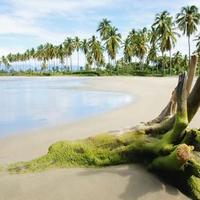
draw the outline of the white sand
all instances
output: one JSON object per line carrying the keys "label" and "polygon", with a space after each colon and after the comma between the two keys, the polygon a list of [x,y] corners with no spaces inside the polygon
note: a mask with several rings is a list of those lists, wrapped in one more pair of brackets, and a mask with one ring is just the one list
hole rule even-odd
{"label": "white sand", "polygon": [[[123,200],[136,199],[188,199],[176,189],[163,183],[156,177],[137,165],[124,165],[120,166],[116,166],[103,169],[58,169],[50,170],[40,173],[17,175],[10,175],[3,173],[0,174],[0,200],[27,200],[34,200],[59,200],[63,199],[76,200],[94,200],[110,200],[125,199]],[[177,83],[177,78],[120,77],[96,77],[86,81],[89,86],[83,88],[89,90],[119,92],[132,94],[138,96],[138,101],[129,105],[123,107],[109,112],[73,123],[56,127],[52,127],[42,130],[32,131],[31,133],[14,136],[0,140],[0,164],[6,164],[18,161],[26,161],[45,154],[52,143],[62,140],[72,140],[84,138],[98,133],[121,129],[139,124],[142,121],[147,121],[152,119],[158,115],[168,102],[172,91]],[[190,126],[194,126],[198,127],[198,119],[200,119],[199,111]]]}

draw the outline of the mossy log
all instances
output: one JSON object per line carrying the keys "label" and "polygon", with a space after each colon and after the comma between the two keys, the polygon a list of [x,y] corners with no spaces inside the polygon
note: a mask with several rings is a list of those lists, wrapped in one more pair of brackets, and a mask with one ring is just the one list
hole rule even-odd
{"label": "mossy log", "polygon": [[46,169],[56,167],[97,167],[121,164],[130,163],[141,163],[148,169],[158,174],[169,181],[184,193],[194,199],[200,199],[200,131],[195,129],[189,130],[187,127],[198,110],[200,103],[200,76],[197,80],[191,92],[190,91],[194,77],[197,64],[197,55],[192,55],[188,76],[186,72],[180,75],[177,85],[172,93],[172,97],[167,105],[158,117],[151,121],[119,132],[105,133],[97,135],[85,139],[70,142],[66,141],[58,142],[50,146],[47,154],[37,159],[27,162],[16,163],[7,166],[7,170],[11,173],[37,172]]}

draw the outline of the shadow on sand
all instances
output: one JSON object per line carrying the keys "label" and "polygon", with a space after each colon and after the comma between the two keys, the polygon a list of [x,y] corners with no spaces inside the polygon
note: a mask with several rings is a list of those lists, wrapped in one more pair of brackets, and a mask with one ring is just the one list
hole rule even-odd
{"label": "shadow on sand", "polygon": [[[110,183],[106,183],[112,185],[110,192],[116,191],[118,195],[117,199],[125,200],[150,199],[154,200],[155,199],[172,200],[170,199],[177,200],[185,200],[190,198],[185,196],[181,193],[175,188],[163,182],[157,177],[155,175],[147,172],[142,166],[133,164],[135,165],[126,165],[114,166],[101,169],[87,170],[83,171],[78,174],[81,176],[100,176],[98,175],[104,176],[111,177],[110,182],[108,178],[104,179]],[[116,198],[113,194],[112,200]]]}

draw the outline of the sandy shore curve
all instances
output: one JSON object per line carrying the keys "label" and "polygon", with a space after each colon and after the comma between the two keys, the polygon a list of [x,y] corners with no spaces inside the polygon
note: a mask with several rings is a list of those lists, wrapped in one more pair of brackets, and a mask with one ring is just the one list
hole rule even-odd
{"label": "sandy shore curve", "polygon": [[[137,101],[123,107],[110,111],[106,113],[87,118],[73,123],[56,126],[30,132],[30,133],[13,136],[0,140],[0,165],[20,161],[25,161],[33,159],[46,153],[50,145],[55,142],[62,140],[72,140],[81,139],[98,133],[121,129],[136,125],[143,121],[151,120],[157,116],[169,101],[172,92],[178,81],[177,77],[162,78],[148,77],[92,77],[89,79],[85,80],[86,86],[74,89],[80,89],[98,91],[104,91],[125,93],[137,96]],[[40,173],[16,175],[11,175],[0,172],[0,199],[5,200],[59,200],[63,199],[76,200],[112,200],[116,200],[121,199],[125,200],[140,199],[188,199],[176,189],[162,182],[154,175],[149,173],[138,165],[121,165],[119,166],[109,167],[101,169],[56,169],[50,170]],[[200,118],[200,113],[198,112],[190,126],[198,127],[198,121]]]}

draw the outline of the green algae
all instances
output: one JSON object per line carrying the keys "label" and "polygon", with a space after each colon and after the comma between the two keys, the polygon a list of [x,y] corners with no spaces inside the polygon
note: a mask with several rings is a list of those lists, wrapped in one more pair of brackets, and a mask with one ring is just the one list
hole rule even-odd
{"label": "green algae", "polygon": [[147,141],[147,136],[141,134],[131,133],[127,133],[123,135],[116,135],[107,133],[103,134],[96,135],[83,140],[71,141],[63,141],[57,142],[50,146],[47,154],[36,159],[32,160],[28,162],[20,162],[12,164],[7,166],[7,170],[12,174],[18,173],[37,172],[43,171],[47,169],[54,168],[60,168],[83,167],[102,167],[107,166],[127,163],[136,162],[141,159],[141,157],[143,150],[142,145],[143,147],[145,136]]}

